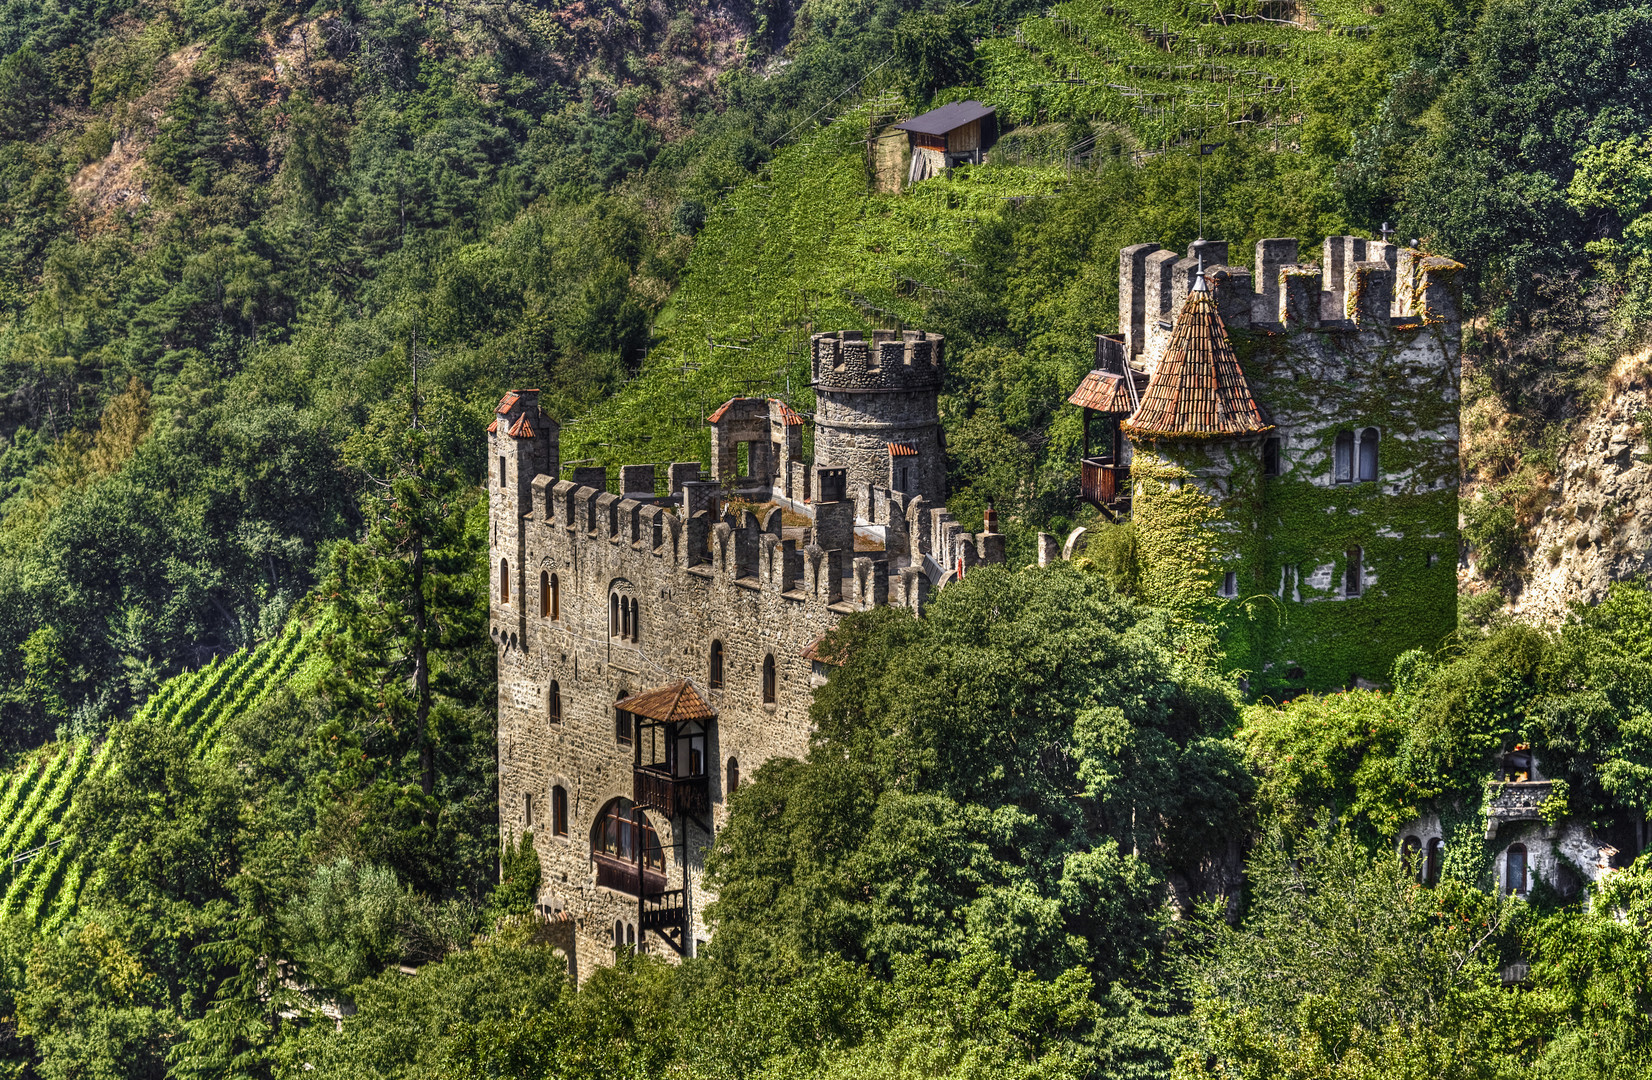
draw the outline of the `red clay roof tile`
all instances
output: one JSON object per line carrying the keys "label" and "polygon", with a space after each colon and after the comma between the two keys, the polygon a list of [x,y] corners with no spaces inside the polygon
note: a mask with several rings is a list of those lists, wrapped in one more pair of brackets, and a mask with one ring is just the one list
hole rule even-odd
{"label": "red clay roof tile", "polygon": [[1252,396],[1213,299],[1201,278],[1189,293],[1174,326],[1170,340],[1135,413],[1122,425],[1130,434],[1153,437],[1217,437],[1256,434],[1270,430]]}

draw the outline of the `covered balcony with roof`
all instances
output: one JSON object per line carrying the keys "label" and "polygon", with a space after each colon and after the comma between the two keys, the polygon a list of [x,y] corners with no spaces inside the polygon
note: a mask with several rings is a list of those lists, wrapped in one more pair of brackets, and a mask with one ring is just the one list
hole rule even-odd
{"label": "covered balcony with roof", "polygon": [[674,819],[686,816],[707,829],[711,807],[709,789],[708,742],[716,715],[686,679],[625,697],[615,707],[630,715],[634,734],[633,801],[639,806],[650,808]]}

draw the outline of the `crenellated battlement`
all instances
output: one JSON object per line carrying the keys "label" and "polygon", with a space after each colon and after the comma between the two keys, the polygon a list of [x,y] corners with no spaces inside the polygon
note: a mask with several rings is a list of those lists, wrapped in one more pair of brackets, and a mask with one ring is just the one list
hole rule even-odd
{"label": "crenellated battlement", "polygon": [[861,392],[938,389],[942,374],[944,340],[941,336],[918,331],[906,331],[898,335],[895,331],[875,330],[869,340],[858,331],[814,334],[811,340],[812,369],[816,388],[839,392]]}
{"label": "crenellated battlement", "polygon": [[1185,302],[1201,263],[1225,327],[1230,330],[1303,331],[1385,331],[1440,324],[1453,340],[1460,329],[1461,310],[1456,281],[1463,268],[1459,262],[1381,241],[1349,236],[1326,237],[1319,262],[1302,260],[1295,238],[1270,238],[1257,241],[1253,269],[1228,264],[1228,244],[1221,241],[1194,241],[1183,256],[1149,242],[1121,249],[1119,326],[1127,359],[1151,372],[1157,353]]}

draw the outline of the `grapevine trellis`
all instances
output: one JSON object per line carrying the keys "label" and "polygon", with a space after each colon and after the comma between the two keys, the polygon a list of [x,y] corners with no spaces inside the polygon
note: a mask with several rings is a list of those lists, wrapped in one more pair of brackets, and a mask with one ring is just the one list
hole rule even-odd
{"label": "grapevine trellis", "polygon": [[[89,876],[97,872],[97,852],[88,851],[68,828],[75,801],[88,782],[101,776],[109,764],[108,741],[79,737],[59,743],[0,778],[0,886],[0,920],[22,919],[49,932],[75,913]],[[294,620],[280,636],[252,650],[244,650],[168,680],[140,709],[136,718],[167,724],[182,732],[198,757],[211,753],[225,722],[258,706],[265,697],[315,661],[316,630]]]}

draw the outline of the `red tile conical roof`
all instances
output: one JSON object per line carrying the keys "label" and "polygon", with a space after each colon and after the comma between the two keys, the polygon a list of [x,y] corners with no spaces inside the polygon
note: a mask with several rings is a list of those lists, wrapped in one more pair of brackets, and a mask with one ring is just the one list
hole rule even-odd
{"label": "red tile conical roof", "polygon": [[1257,434],[1270,430],[1253,398],[1207,285],[1200,273],[1185,300],[1164,353],[1135,413],[1121,426],[1132,435],[1152,437],[1219,437]]}

